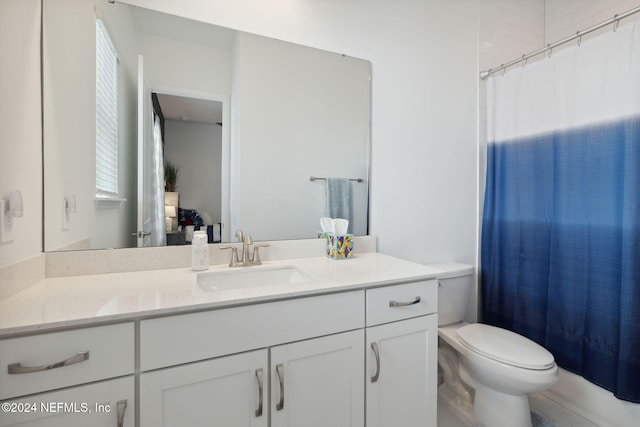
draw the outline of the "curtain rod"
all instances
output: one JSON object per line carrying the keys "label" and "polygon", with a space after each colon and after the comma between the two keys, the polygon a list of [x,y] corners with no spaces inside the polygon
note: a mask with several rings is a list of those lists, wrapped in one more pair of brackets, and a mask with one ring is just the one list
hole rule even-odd
{"label": "curtain rod", "polygon": [[481,80],[485,80],[490,76],[498,72],[506,69],[512,66],[526,61],[530,58],[546,52],[548,52],[557,47],[577,39],[580,41],[583,36],[606,26],[614,24],[614,31],[616,30],[621,20],[634,14],[640,12],[640,7],[637,7],[619,15],[617,14],[612,18],[572,35],[554,43],[546,46],[507,63],[503,64],[496,68],[483,71],[479,74]]}
{"label": "curtain rod", "polygon": [[[310,179],[310,181],[315,181],[320,180],[325,181],[328,179],[324,177],[317,177],[311,176]],[[363,182],[363,179],[361,178],[350,178],[349,181],[357,182],[359,183]]]}

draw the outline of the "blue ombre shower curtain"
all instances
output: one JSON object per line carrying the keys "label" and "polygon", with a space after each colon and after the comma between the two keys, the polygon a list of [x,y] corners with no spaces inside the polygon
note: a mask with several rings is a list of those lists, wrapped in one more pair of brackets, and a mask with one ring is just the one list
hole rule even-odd
{"label": "blue ombre shower curtain", "polygon": [[487,177],[482,227],[481,262],[483,321],[527,336],[550,350],[559,365],[611,391],[621,399],[640,403],[640,23],[633,23],[554,53],[549,57],[491,78],[487,83],[488,117]]}

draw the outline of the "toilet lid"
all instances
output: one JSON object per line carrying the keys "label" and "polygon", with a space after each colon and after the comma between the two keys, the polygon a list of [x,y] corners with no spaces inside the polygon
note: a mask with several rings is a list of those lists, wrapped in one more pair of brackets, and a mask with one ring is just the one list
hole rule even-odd
{"label": "toilet lid", "polygon": [[547,369],[554,365],[554,356],[544,348],[526,337],[504,329],[484,324],[477,323],[464,326],[457,330],[461,342],[471,350],[494,360],[518,367],[540,370]]}

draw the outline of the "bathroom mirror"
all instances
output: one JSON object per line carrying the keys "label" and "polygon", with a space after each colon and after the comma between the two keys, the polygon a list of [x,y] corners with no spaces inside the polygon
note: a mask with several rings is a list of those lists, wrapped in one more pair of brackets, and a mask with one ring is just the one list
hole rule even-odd
{"label": "bathroom mirror", "polygon": [[[170,232],[181,220],[178,212],[193,214],[214,225],[220,224],[220,241],[233,241],[236,228],[251,234],[254,240],[278,240],[316,237],[321,216],[326,216],[326,177],[350,178],[352,232],[357,235],[367,234],[370,154],[371,64],[367,61],[216,26],[106,0],[43,0],[43,77],[44,251],[131,247],[184,242]],[[154,216],[165,224],[156,238],[140,238],[140,232],[147,233],[150,200],[173,200],[174,196],[159,190],[157,182],[165,177],[147,168],[154,163],[163,165],[167,160],[179,167],[177,183],[177,213],[167,209]],[[96,65],[96,54],[115,57],[113,124],[105,123],[104,107],[96,107],[97,73],[102,73],[105,65]],[[96,128],[114,133],[116,152],[108,153],[97,147]],[[96,175],[106,170],[116,191],[98,189]],[[156,130],[164,137],[155,155],[149,146]],[[155,99],[172,98],[182,101],[174,103],[153,102],[152,93]],[[196,114],[206,107],[217,113]],[[107,33],[106,46],[96,44]],[[156,189],[156,196],[148,194],[151,187]]]}

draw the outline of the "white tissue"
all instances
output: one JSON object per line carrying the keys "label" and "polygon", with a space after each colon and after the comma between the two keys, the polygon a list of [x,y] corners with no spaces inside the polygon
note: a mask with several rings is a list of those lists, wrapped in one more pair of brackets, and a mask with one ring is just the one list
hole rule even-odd
{"label": "white tissue", "polygon": [[339,218],[334,219],[326,217],[321,217],[320,222],[322,232],[326,233],[330,233],[336,235],[343,235],[347,234],[348,227],[349,221],[345,219]]}
{"label": "white tissue", "polygon": [[324,217],[320,218],[320,223],[322,232],[327,233],[332,233],[333,231],[333,221],[331,218],[327,217]]}
{"label": "white tissue", "polygon": [[343,235],[347,234],[348,227],[349,221],[345,219],[337,218],[333,220],[334,235]]}

